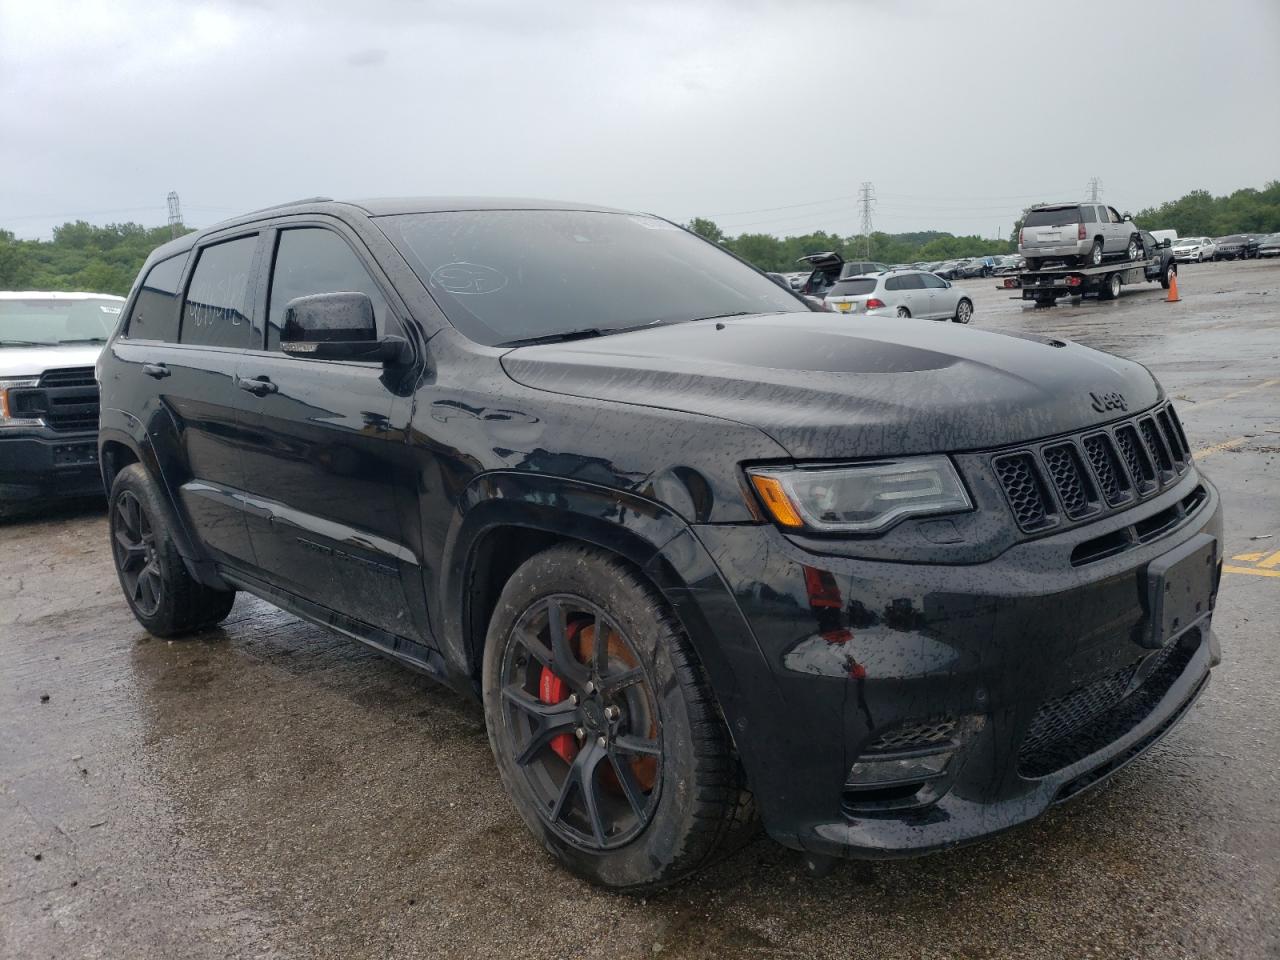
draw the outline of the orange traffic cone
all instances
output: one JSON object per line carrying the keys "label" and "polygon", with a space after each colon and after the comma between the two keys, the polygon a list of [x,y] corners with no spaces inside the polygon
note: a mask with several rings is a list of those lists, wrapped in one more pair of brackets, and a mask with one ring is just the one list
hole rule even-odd
{"label": "orange traffic cone", "polygon": [[1171,270],[1169,274],[1169,284],[1167,302],[1179,302],[1180,298],[1178,293],[1177,276],[1176,271]]}

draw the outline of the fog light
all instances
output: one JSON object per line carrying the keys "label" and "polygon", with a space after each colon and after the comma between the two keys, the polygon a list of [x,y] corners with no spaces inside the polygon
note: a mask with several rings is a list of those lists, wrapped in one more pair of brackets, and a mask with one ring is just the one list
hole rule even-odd
{"label": "fog light", "polygon": [[895,784],[926,781],[942,777],[955,750],[949,749],[922,755],[881,759],[861,759],[853,765],[846,781],[846,787],[888,786]]}

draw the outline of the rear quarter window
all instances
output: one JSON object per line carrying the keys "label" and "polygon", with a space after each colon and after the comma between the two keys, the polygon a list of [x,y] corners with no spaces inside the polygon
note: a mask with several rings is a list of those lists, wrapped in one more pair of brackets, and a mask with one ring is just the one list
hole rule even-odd
{"label": "rear quarter window", "polygon": [[828,296],[834,297],[857,296],[866,295],[874,292],[878,281],[874,278],[856,278],[837,282],[828,292]]}
{"label": "rear quarter window", "polygon": [[184,253],[158,262],[147,272],[129,318],[126,333],[129,338],[172,342],[177,342],[179,325],[178,293],[183,271],[189,255]]}

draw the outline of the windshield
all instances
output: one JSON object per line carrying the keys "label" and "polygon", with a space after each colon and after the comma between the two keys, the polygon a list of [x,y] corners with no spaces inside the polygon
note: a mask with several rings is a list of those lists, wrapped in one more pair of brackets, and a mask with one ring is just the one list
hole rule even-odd
{"label": "windshield", "polygon": [[492,346],[583,331],[602,334],[647,325],[756,313],[808,312],[805,302],[712,244],[666,222],[650,216],[593,212],[544,210],[481,210],[399,215],[379,218],[378,222],[410,264],[452,324],[471,339]]}
{"label": "windshield", "polygon": [[1197,238],[1182,238],[1176,241],[1176,245],[1181,246],[1189,246],[1198,245],[1202,242]]}
{"label": "windshield", "polygon": [[874,277],[839,280],[828,292],[828,297],[851,297],[868,295],[875,291],[878,280]]}
{"label": "windshield", "polygon": [[1078,207],[1031,210],[1024,221],[1024,226],[1057,226],[1072,225],[1080,222],[1080,211]]}
{"label": "windshield", "polygon": [[105,298],[71,299],[33,297],[20,299],[0,299],[0,347],[31,345],[53,345],[72,342],[106,342],[121,313],[122,301]]}

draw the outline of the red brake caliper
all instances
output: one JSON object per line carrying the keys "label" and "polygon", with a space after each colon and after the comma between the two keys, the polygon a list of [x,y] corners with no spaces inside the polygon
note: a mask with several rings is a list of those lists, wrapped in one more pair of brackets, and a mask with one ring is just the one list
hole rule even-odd
{"label": "red brake caliper", "polygon": [[[568,695],[568,687],[566,682],[548,667],[543,665],[539,679],[539,699],[545,704],[555,704],[564,701]],[[571,734],[565,733],[555,736],[550,742],[550,748],[567,763],[572,763],[579,749]],[[566,630],[569,644],[575,643],[580,628],[579,624],[569,624]]]}

